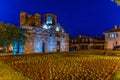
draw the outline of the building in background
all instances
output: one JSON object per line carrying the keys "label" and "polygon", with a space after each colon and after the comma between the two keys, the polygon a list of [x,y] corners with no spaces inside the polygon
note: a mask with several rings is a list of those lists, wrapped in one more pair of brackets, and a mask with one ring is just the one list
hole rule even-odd
{"label": "building in background", "polygon": [[42,24],[41,21],[42,16],[40,14],[36,14],[33,16],[30,14],[24,13],[26,12],[21,12],[20,15],[20,26],[28,31],[25,34],[27,38],[28,39],[26,39],[24,44],[18,44],[14,46],[13,47],[13,51],[15,54],[18,53],[42,53],[46,52],[44,53],[55,52],[60,52],[69,51],[69,38],[68,34],[67,34],[62,26],[58,23],[57,22],[56,15],[52,14],[45,14],[43,17],[44,21]]}
{"label": "building in background", "polygon": [[109,30],[105,32],[104,32],[106,44],[106,48],[104,49],[110,50],[114,50],[112,49],[116,46],[120,46],[120,27],[116,26],[114,26],[114,29]]}
{"label": "building in background", "polygon": [[97,37],[93,38],[88,36],[84,36],[80,35],[79,37],[74,38],[70,38],[70,48],[71,52],[73,50],[87,50],[94,49],[103,50],[104,48],[105,40],[103,38]]}

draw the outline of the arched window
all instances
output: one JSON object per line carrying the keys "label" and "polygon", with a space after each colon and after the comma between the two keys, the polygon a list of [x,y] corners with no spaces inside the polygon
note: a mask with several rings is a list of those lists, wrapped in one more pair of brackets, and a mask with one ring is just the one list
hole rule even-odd
{"label": "arched window", "polygon": [[52,24],[52,16],[51,18],[50,16],[46,18],[46,24]]}

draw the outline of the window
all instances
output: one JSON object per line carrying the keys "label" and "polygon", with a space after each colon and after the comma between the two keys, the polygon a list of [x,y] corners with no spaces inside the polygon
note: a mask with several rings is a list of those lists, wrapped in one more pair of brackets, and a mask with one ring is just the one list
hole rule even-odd
{"label": "window", "polygon": [[75,43],[77,43],[77,40],[75,38]]}
{"label": "window", "polygon": [[73,44],[73,39],[72,42]]}
{"label": "window", "polygon": [[72,40],[72,43],[74,43],[74,40]]}
{"label": "window", "polygon": [[56,31],[60,31],[60,27],[56,27]]}
{"label": "window", "polygon": [[46,20],[46,24],[52,24],[52,17],[47,17]]}
{"label": "window", "polygon": [[109,36],[109,38],[114,38],[118,37],[118,34],[116,33],[110,33]]}
{"label": "window", "polygon": [[62,28],[62,33],[64,33],[64,30]]}
{"label": "window", "polygon": [[84,42],[84,39],[82,39],[82,42]]}
{"label": "window", "polygon": [[86,42],[88,42],[88,39],[86,39]]}
{"label": "window", "polygon": [[76,40],[75,41],[76,43]]}
{"label": "window", "polygon": [[117,44],[118,44],[117,40],[116,43]]}
{"label": "window", "polygon": [[50,34],[50,38],[52,35],[53,34]]}

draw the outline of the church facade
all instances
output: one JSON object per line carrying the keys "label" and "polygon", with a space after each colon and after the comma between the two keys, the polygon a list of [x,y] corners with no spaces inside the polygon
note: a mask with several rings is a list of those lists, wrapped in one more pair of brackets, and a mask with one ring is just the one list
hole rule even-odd
{"label": "church facade", "polygon": [[[28,53],[41,53],[58,52],[62,52],[69,51],[69,36],[65,31],[63,27],[58,23],[57,22],[56,15],[52,14],[45,14],[42,18],[40,14],[36,14],[33,16],[24,12],[21,12],[20,15],[20,26],[28,31],[25,34],[26,38],[24,44],[19,44],[17,48],[16,46],[17,44],[13,46],[13,53],[15,54],[19,53],[18,54],[26,53],[30,54]],[[42,21],[42,25],[41,23]]]}

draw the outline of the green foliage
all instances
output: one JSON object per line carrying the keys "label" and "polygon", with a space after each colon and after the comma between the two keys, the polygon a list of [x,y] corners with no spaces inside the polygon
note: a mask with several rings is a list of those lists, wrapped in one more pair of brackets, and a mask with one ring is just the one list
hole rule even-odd
{"label": "green foliage", "polygon": [[14,26],[16,25],[5,24],[1,22],[0,23],[0,46],[4,46],[2,47],[6,46],[10,46],[8,45],[15,43],[13,42],[24,43],[23,41],[25,38],[24,34],[26,31],[26,30],[19,27]]}
{"label": "green foliage", "polygon": [[16,71],[10,67],[8,65],[1,62],[0,63],[0,80],[32,80],[22,75],[24,74],[21,73]]}
{"label": "green foliage", "polygon": [[112,77],[113,79],[114,80],[120,80],[120,66],[119,68]]}
{"label": "green foliage", "polygon": [[113,0],[111,1],[117,3],[118,6],[120,6],[120,0]]}

